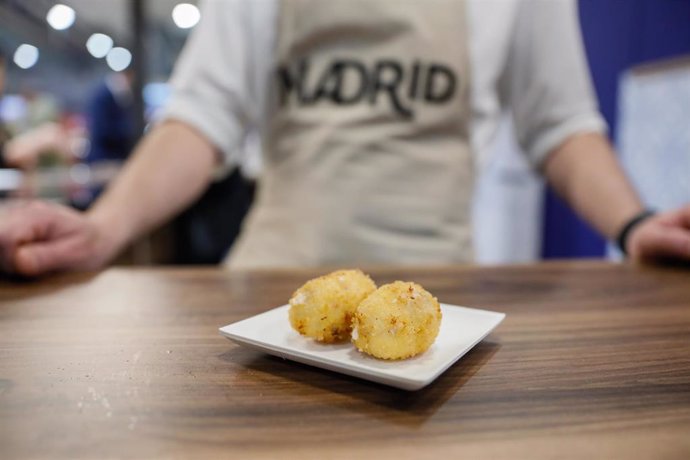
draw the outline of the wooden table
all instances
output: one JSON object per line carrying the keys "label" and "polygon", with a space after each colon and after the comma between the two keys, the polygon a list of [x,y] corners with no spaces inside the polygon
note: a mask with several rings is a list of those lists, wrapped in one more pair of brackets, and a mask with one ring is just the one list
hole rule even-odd
{"label": "wooden table", "polygon": [[217,269],[113,269],[100,273],[59,276],[33,283],[0,282],[0,458],[256,458],[507,458],[611,458],[690,459],[690,270],[681,268],[651,269],[586,262],[513,267],[371,270],[378,283],[400,278],[419,281],[445,302],[497,310],[509,314],[497,330],[429,387],[418,392],[406,392],[275,358],[234,345],[219,336],[216,328],[284,303],[293,290],[318,271],[227,272]]}

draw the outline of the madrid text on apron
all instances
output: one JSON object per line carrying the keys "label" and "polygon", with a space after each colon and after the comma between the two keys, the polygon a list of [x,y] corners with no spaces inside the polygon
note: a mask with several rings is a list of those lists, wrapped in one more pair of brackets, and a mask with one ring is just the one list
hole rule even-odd
{"label": "madrid text on apron", "polygon": [[229,258],[229,267],[330,266],[377,264],[436,264],[472,261],[470,207],[474,170],[468,131],[470,114],[468,52],[464,1],[456,0],[286,0],[280,3],[274,72],[272,76],[274,109],[265,146],[265,166],[257,201]]}

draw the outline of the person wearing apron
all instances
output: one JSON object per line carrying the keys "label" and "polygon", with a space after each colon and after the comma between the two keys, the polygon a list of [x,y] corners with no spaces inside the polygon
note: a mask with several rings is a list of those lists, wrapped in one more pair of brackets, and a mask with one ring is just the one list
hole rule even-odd
{"label": "person wearing apron", "polygon": [[0,217],[0,269],[34,276],[58,270],[96,269],[106,264],[129,242],[175,215],[199,196],[223,157],[226,167],[240,164],[239,152],[250,131],[261,133],[265,166],[256,203],[226,264],[233,268],[394,264],[428,265],[472,262],[470,200],[474,177],[474,148],[480,156],[493,136],[502,109],[511,108],[518,141],[532,165],[543,172],[555,188],[606,237],[616,240],[636,261],[663,257],[690,261],[690,206],[655,214],[647,212],[617,164],[593,96],[577,22],[576,1],[388,0],[226,0],[206,3],[200,23],[184,49],[171,81],[173,92],[161,121],[139,146],[123,172],[86,215],[40,203],[15,207]]}
{"label": "person wearing apron", "polygon": [[398,263],[419,264],[471,262],[472,258],[470,207],[474,170],[468,135],[469,105],[469,76],[464,1],[452,0],[401,1],[379,0],[284,0],[280,4],[273,79],[273,113],[265,146],[265,161],[257,201],[229,258],[230,267],[337,265],[351,263]]}

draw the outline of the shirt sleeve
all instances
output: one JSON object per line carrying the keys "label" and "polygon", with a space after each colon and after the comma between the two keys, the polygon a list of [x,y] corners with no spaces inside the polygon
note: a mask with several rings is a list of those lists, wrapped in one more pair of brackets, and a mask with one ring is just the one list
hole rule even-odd
{"label": "shirt sleeve", "polygon": [[202,18],[190,36],[177,62],[170,81],[171,96],[162,112],[160,120],[174,119],[187,123],[205,136],[222,153],[225,164],[237,165],[249,118],[250,94],[247,90],[251,68],[248,64],[246,6],[247,2],[232,0],[206,0],[201,7]]}
{"label": "shirt sleeve", "polygon": [[540,168],[547,155],[572,135],[585,132],[606,132],[606,124],[599,112],[593,90],[582,42],[576,3],[572,0],[525,0],[520,2],[515,23],[511,47],[501,85],[503,97],[512,110],[517,138],[532,165],[536,168]]}

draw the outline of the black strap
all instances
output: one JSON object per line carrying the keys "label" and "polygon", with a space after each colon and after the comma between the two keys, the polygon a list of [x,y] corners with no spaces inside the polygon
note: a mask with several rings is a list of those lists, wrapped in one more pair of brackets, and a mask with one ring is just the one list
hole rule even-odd
{"label": "black strap", "polygon": [[619,233],[616,239],[616,243],[619,249],[626,255],[628,254],[626,248],[628,238],[630,234],[635,227],[642,222],[655,214],[655,211],[651,210],[645,210],[632,218],[628,221]]}

